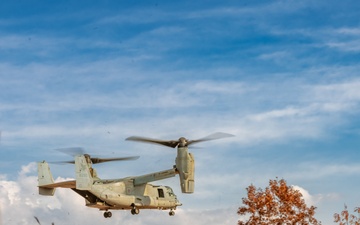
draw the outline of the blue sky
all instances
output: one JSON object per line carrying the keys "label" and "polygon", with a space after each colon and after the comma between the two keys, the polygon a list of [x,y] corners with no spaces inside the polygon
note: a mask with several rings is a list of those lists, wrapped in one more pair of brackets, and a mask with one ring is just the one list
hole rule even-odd
{"label": "blue sky", "polygon": [[[0,128],[2,132],[0,146],[0,204],[3,224],[34,224],[33,215],[37,216],[45,223],[89,224],[127,222],[134,224],[158,224],[159,220],[174,224],[236,224],[238,219],[236,212],[246,194],[245,188],[251,184],[264,188],[270,179],[283,178],[302,191],[308,203],[318,207],[316,217],[325,224],[332,224],[332,214],[342,210],[345,202],[350,209],[359,205],[360,166],[359,162],[360,110],[360,33],[359,18],[360,4],[356,1],[203,1],[199,2],[185,1],[172,2],[162,1],[67,1],[47,3],[32,0],[0,3]],[[174,218],[161,211],[143,211],[135,217],[128,212],[114,212],[113,218],[105,220],[100,212],[85,207],[82,199],[69,190],[58,190],[54,198],[38,197],[36,185],[36,161],[69,160],[67,156],[53,150],[58,148],[79,146],[102,155],[140,155],[138,162],[111,163],[97,167],[99,175],[105,178],[118,178],[172,168],[176,152],[164,147],[123,141],[126,137],[134,135],[165,139],[176,139],[183,136],[193,140],[218,131],[234,134],[232,138],[200,144],[201,149],[192,149],[196,159],[196,189],[193,195],[182,195],[176,178],[159,182],[173,187],[183,205]],[[73,167],[53,165],[51,169],[58,180],[73,177]],[[17,217],[19,210],[24,213],[22,218]]]}

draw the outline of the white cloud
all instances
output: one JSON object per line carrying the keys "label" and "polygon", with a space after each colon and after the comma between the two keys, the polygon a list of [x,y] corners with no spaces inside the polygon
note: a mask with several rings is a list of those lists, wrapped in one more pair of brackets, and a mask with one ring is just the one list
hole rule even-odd
{"label": "white cloud", "polygon": [[330,202],[336,202],[341,201],[341,198],[339,194],[337,193],[317,194],[314,195],[309,193],[309,191],[302,187],[297,185],[293,185],[292,187],[296,190],[298,190],[302,195],[305,202],[308,207],[313,206],[317,207],[318,208],[317,211],[319,211],[324,205],[329,203]]}
{"label": "white cloud", "polygon": [[295,188],[294,189],[299,191],[302,195],[304,199],[306,204],[308,205],[306,206],[314,206],[319,202],[320,198],[320,196],[315,196],[310,194],[309,191],[299,186],[295,185],[291,187]]}
{"label": "white cloud", "polygon": [[286,173],[286,177],[291,177],[295,179],[300,179],[305,178],[314,180],[328,177],[337,176],[359,176],[360,174],[360,165],[358,165],[354,163],[349,163],[345,164],[335,163],[324,165],[316,163],[316,161],[313,161],[309,162],[304,162],[300,163],[297,166],[295,171],[293,171]]}
{"label": "white cloud", "polygon": [[271,60],[277,63],[283,63],[291,57],[293,56],[288,52],[286,51],[276,51],[274,52],[268,53],[264,53],[257,57],[262,60]]}
{"label": "white cloud", "polygon": [[336,29],[332,30],[333,34],[333,38],[331,42],[330,40],[328,44],[329,47],[333,47],[343,51],[354,52],[358,52],[360,49],[360,40],[359,42],[360,34],[360,29],[357,27],[343,27]]}
{"label": "white cloud", "polygon": [[[193,137],[200,137],[216,131],[223,131],[237,135],[229,142],[238,142],[244,144],[288,140],[292,138],[320,138],[328,135],[328,127],[335,127],[347,122],[345,115],[358,112],[360,108],[360,83],[355,79],[343,82],[311,85],[293,81],[282,85],[273,86],[273,83],[254,83],[200,80],[193,82],[178,83],[168,87],[166,83],[160,84],[161,88],[139,86],[124,93],[108,89],[110,93],[85,92],[74,90],[65,91],[64,95],[54,92],[42,98],[39,104],[8,102],[3,104],[2,112],[6,113],[17,112],[10,115],[23,119],[23,115],[31,115],[36,118],[41,117],[54,118],[43,124],[29,122],[24,125],[9,125],[4,121],[2,143],[16,143],[16,139],[31,139],[36,138],[47,140],[56,137],[66,137],[85,141],[91,137],[108,140],[115,136],[108,135],[108,131],[123,138],[140,133],[144,135],[152,133],[159,138],[185,135]],[[289,86],[293,86],[294,92],[287,92],[286,96],[279,95],[279,100],[282,104],[271,105],[261,104],[272,101],[273,92],[280,94],[288,90]],[[100,111],[104,116],[116,119],[105,123],[93,115],[84,117],[80,116],[93,110]],[[135,119],[128,115],[122,116],[114,116],[125,111],[132,110],[142,116]],[[65,113],[74,115],[73,119],[63,118],[57,121],[57,116]],[[175,124],[182,124],[182,129],[173,129]],[[191,126],[191,132],[188,131]]]}
{"label": "white cloud", "polygon": [[344,27],[340,28],[334,31],[337,31],[339,34],[352,35],[359,37],[360,37],[360,28],[356,27]]}
{"label": "white cloud", "polygon": [[354,40],[352,41],[331,41],[325,44],[328,46],[328,47],[337,49],[341,51],[349,52],[353,52],[355,53],[360,51],[360,41],[358,40]]}
{"label": "white cloud", "polygon": [[315,96],[314,96],[316,100],[326,101],[330,102],[339,103],[343,102],[348,103],[353,103],[358,104],[360,100],[360,81],[356,78],[354,79],[337,83],[333,84],[321,85],[316,85],[313,89]]}

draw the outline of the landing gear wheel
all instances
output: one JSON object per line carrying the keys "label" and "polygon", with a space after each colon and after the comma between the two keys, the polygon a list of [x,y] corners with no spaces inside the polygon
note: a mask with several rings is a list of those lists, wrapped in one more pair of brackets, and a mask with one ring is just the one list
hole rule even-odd
{"label": "landing gear wheel", "polygon": [[134,207],[135,208],[131,209],[131,213],[132,215],[136,215],[140,213],[138,212],[140,212],[138,208]]}
{"label": "landing gear wheel", "polygon": [[131,212],[132,215],[136,215],[140,213],[138,212],[140,212],[138,208],[137,209],[134,203],[132,203],[131,206],[132,207]]}
{"label": "landing gear wheel", "polygon": [[110,218],[112,215],[113,214],[109,211],[105,211],[107,212],[104,212],[104,217],[106,218]]}
{"label": "landing gear wheel", "polygon": [[170,210],[169,215],[170,216],[174,216],[175,214],[176,213],[172,210]]}

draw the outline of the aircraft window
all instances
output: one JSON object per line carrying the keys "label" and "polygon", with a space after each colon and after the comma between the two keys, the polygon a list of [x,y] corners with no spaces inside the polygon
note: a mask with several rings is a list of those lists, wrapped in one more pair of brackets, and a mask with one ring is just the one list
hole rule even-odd
{"label": "aircraft window", "polygon": [[166,187],[167,191],[167,192],[169,195],[170,196],[174,196],[173,190],[169,187]]}
{"label": "aircraft window", "polygon": [[164,198],[164,193],[163,189],[159,188],[158,189],[158,194],[160,198]]}

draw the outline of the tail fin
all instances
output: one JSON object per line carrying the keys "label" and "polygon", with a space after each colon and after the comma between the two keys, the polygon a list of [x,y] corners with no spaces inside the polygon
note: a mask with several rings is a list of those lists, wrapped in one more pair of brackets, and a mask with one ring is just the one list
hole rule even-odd
{"label": "tail fin", "polygon": [[54,183],[53,177],[50,170],[49,166],[47,162],[43,161],[38,163],[38,179],[39,193],[40,195],[53,196],[55,192],[55,188],[49,188],[45,186]]}
{"label": "tail fin", "polygon": [[93,182],[94,169],[92,167],[90,156],[85,154],[86,155],[79,155],[75,157],[75,162],[76,182],[76,189],[81,190],[91,190],[91,189]]}

